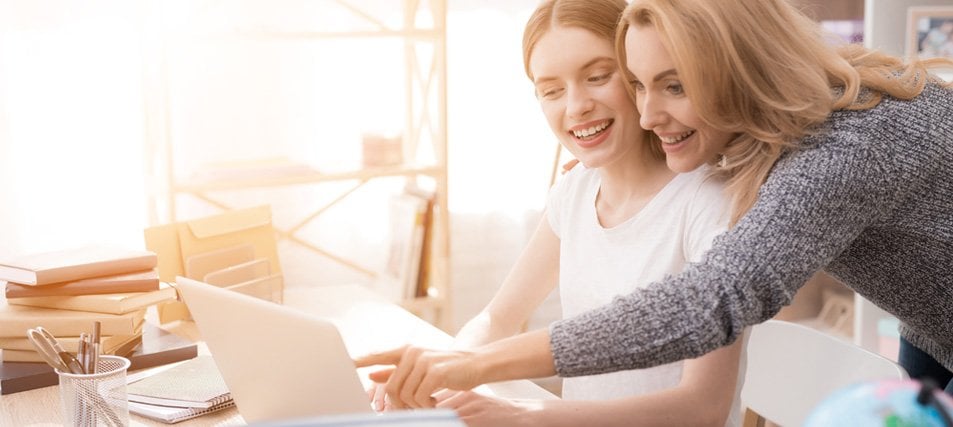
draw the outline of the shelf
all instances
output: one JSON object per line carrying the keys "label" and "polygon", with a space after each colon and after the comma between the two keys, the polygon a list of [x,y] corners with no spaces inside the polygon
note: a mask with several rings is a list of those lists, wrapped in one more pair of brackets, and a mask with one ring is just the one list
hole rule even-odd
{"label": "shelf", "polygon": [[[446,30],[446,0],[387,2],[370,6],[347,0],[296,2],[288,8],[274,8],[268,2],[224,2],[177,9],[164,2],[151,2],[149,27],[159,31],[159,36],[146,41],[157,53],[154,62],[145,64],[144,75],[156,95],[147,99],[150,149],[158,160],[155,173],[163,178],[165,185],[156,187],[151,224],[170,222],[210,206],[222,210],[241,208],[250,198],[259,203],[261,193],[276,194],[284,191],[251,192],[249,198],[241,191],[259,189],[281,189],[311,184],[342,183],[313,189],[293,189],[308,194],[310,204],[287,203],[280,215],[293,224],[275,229],[280,239],[297,246],[373,281],[380,274],[368,266],[364,259],[341,255],[355,242],[337,242],[305,230],[313,221],[354,194],[358,189],[379,178],[405,178],[409,183],[419,177],[433,184],[434,200],[428,278],[431,296],[402,300],[400,304],[420,317],[432,317],[432,323],[445,329],[450,325],[450,258],[447,171]],[[191,141],[226,140],[245,137],[225,132],[221,135],[207,131],[217,124],[201,122],[203,111],[174,94],[178,84],[196,84],[211,88],[212,99],[241,99],[240,90],[264,81],[259,74],[247,74],[255,80],[239,81],[227,67],[244,67],[247,56],[257,52],[305,52],[303,61],[285,65],[291,67],[315,62],[307,54],[311,42],[322,43],[331,39],[357,40],[374,39],[396,39],[402,42],[392,59],[402,62],[405,97],[402,105],[396,105],[385,114],[404,114],[401,124],[403,158],[427,164],[408,164],[340,170],[316,169],[299,160],[303,157],[314,158],[314,152],[271,153],[265,155],[288,156],[260,160],[229,162],[224,157],[244,155],[239,149],[215,155],[210,166],[183,165],[185,157],[174,147]],[[206,48],[203,42],[224,42],[225,61],[196,65],[196,59],[215,61],[215,56],[198,55],[180,47],[194,45]],[[290,93],[335,101],[313,90],[321,85],[305,86]],[[248,115],[245,121],[274,115],[283,109],[263,103],[261,114]],[[313,110],[306,111],[316,121],[328,119],[321,109],[302,101]],[[273,135],[249,135],[254,144],[265,146]],[[300,144],[314,144],[316,135],[296,135]],[[390,117],[367,115],[369,125]],[[185,125],[173,121],[200,121],[203,126]],[[388,13],[378,17],[371,13],[386,9]],[[353,226],[356,215],[343,219]],[[251,109],[259,104],[252,102],[241,104]],[[308,74],[307,78],[322,79],[322,75]],[[228,120],[217,125],[226,130]],[[341,125],[332,121],[324,126]],[[329,214],[321,218],[340,218]],[[226,62],[237,57],[243,61]],[[262,127],[272,123],[264,119]],[[282,98],[264,97],[268,101]]]}
{"label": "shelf", "polygon": [[[282,176],[236,176],[244,171],[239,170],[233,171],[237,174],[228,178],[200,179],[172,184],[171,190],[178,192],[199,192],[237,190],[241,189],[271,187],[353,180],[367,180],[382,177],[410,177],[419,175],[436,176],[443,173],[442,167],[430,166],[399,165],[388,167],[379,167],[348,171],[326,173],[314,170],[308,171],[297,171],[291,174]],[[228,175],[230,171],[221,171]]]}

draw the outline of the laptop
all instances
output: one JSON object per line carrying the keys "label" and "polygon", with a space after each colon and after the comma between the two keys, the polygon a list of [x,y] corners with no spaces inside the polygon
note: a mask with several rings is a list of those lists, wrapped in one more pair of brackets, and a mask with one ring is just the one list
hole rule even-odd
{"label": "laptop", "polygon": [[247,423],[311,417],[337,414],[374,413],[355,366],[337,329],[330,321],[274,303],[183,277],[177,277],[177,287],[214,359],[240,413]]}

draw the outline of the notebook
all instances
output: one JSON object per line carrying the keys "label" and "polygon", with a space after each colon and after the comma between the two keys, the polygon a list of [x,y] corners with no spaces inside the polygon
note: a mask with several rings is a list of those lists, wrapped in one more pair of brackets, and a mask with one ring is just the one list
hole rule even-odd
{"label": "notebook", "polygon": [[337,329],[330,321],[271,302],[178,276],[176,285],[213,357],[242,417],[249,423],[349,413],[373,413],[367,394]]}

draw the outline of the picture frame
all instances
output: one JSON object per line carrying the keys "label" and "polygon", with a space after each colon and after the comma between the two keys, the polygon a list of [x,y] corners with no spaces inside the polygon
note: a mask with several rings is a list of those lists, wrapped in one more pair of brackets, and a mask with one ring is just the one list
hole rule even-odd
{"label": "picture frame", "polygon": [[909,58],[918,57],[922,59],[941,57],[953,59],[953,6],[913,6],[908,9],[908,15],[906,33],[906,53]]}

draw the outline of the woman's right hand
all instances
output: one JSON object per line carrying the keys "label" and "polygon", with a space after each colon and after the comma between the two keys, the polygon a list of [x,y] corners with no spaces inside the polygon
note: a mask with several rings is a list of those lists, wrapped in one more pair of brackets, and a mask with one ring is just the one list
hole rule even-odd
{"label": "woman's right hand", "polygon": [[578,159],[570,159],[570,160],[563,164],[562,167],[561,173],[563,174],[567,173],[575,166],[579,163]]}
{"label": "woman's right hand", "polygon": [[386,397],[385,383],[372,382],[371,386],[366,390],[371,403],[372,408],[377,412],[383,412],[393,409],[389,401]]}

